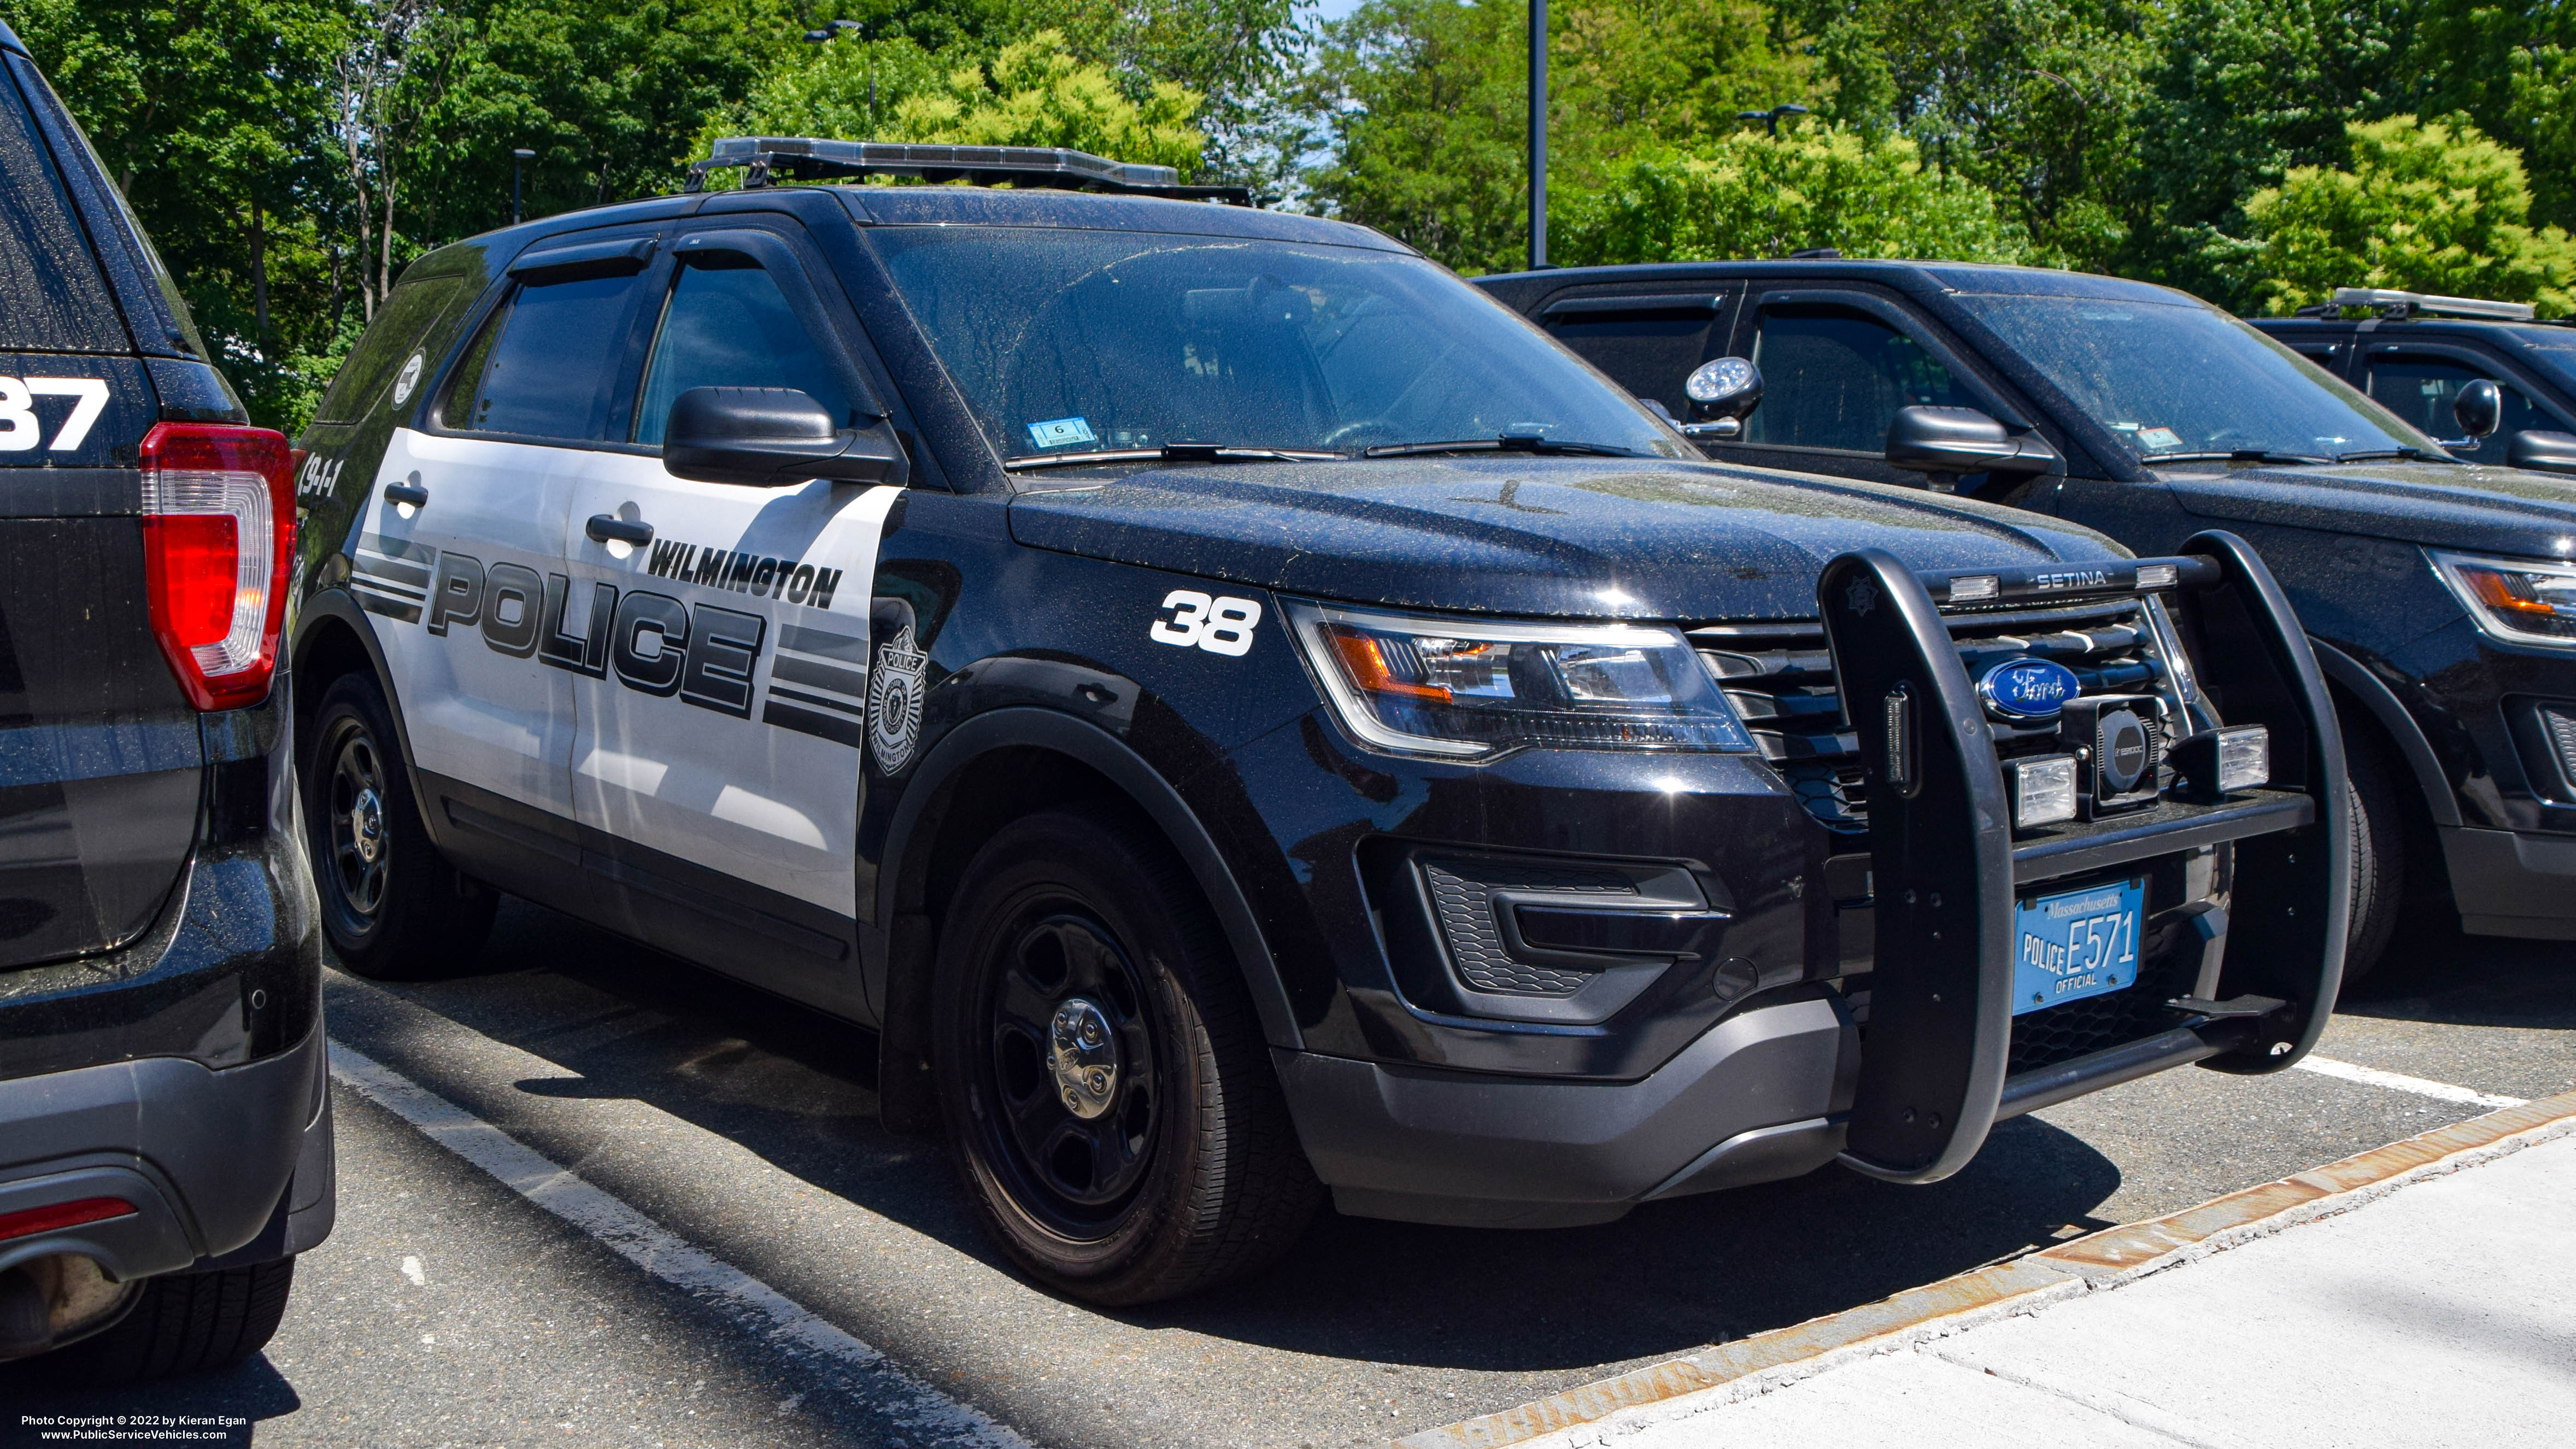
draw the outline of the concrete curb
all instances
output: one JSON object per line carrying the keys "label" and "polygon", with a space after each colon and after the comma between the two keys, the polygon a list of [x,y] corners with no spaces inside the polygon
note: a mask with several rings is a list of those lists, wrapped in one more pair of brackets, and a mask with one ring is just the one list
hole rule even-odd
{"label": "concrete curb", "polygon": [[1509,1410],[1415,1433],[1394,1441],[1394,1449],[1580,1449],[1775,1390],[1857,1359],[1943,1338],[1999,1318],[2034,1313],[2058,1301],[2119,1286],[2309,1221],[2351,1210],[2415,1181],[2455,1172],[2576,1131],[2576,1091],[2475,1117],[2161,1217],[2111,1229],[1847,1310],[1586,1385]]}

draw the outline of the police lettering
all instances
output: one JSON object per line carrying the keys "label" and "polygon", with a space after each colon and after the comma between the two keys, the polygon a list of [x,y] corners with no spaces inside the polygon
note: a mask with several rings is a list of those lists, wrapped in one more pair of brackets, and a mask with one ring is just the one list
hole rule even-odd
{"label": "police lettering", "polygon": [[621,592],[608,582],[592,582],[586,635],[573,632],[569,623],[572,580],[505,561],[486,566],[472,556],[442,552],[433,579],[426,626],[433,635],[447,636],[452,626],[478,627],[488,648],[515,658],[537,657],[545,665],[600,679],[612,671],[627,688],[748,719],[751,713],[755,665],[764,646],[767,620],[762,616],[642,591]]}

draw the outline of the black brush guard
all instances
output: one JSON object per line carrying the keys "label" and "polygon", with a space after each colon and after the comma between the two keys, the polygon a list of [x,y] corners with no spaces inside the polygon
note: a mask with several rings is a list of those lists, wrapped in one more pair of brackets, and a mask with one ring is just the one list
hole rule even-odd
{"label": "black brush guard", "polygon": [[[1865,1048],[1842,1161],[1871,1176],[1902,1182],[1936,1182],[1966,1166],[1997,1120],[2190,1061],[2241,1074],[2284,1070],[2314,1045],[2340,986],[2350,887],[2345,761],[2328,694],[2301,627],[2268,570],[2241,537],[2214,530],[2191,538],[2182,557],[1919,576],[1879,549],[1838,555],[1819,578],[1820,606],[1845,710],[1859,738],[1867,793],[1877,941]],[[2174,800],[2016,845],[1997,750],[1982,707],[1934,600],[1955,578],[1995,579],[1986,603],[2158,594],[2165,599],[2202,692],[2228,724],[2269,728],[2273,783],[2204,807]],[[2018,1076],[2007,1076],[2014,982],[2014,910],[2017,888],[2226,841],[2235,849],[2232,908],[2213,916],[2208,972],[2169,1030]]]}

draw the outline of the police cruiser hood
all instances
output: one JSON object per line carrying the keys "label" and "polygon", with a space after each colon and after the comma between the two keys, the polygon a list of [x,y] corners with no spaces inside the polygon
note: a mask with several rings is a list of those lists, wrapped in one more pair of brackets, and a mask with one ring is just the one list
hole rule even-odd
{"label": "police cruiser hood", "polygon": [[1827,560],[1848,550],[1878,546],[1918,570],[1951,570],[2124,558],[2128,553],[2099,534],[2037,515],[1894,487],[1662,459],[1539,457],[1514,454],[1144,468],[1118,476],[1024,478],[1010,511],[1013,537],[1024,545],[1318,597],[1519,615],[1704,620],[1814,617],[1817,579]]}
{"label": "police cruiser hood", "polygon": [[2328,466],[2262,466],[2216,469],[2171,468],[2155,474],[2191,512],[2207,518],[2375,537],[2436,547],[2540,557],[2565,557],[2576,534],[2576,478],[2518,469],[2464,464],[2378,462]]}

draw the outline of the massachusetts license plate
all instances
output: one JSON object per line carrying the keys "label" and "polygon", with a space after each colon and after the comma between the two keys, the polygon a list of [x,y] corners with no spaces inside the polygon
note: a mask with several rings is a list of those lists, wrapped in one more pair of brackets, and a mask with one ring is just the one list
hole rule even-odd
{"label": "massachusetts license plate", "polygon": [[2142,878],[2016,902],[2015,1015],[2122,989],[2134,983],[2139,965],[2138,938],[2144,898]]}

